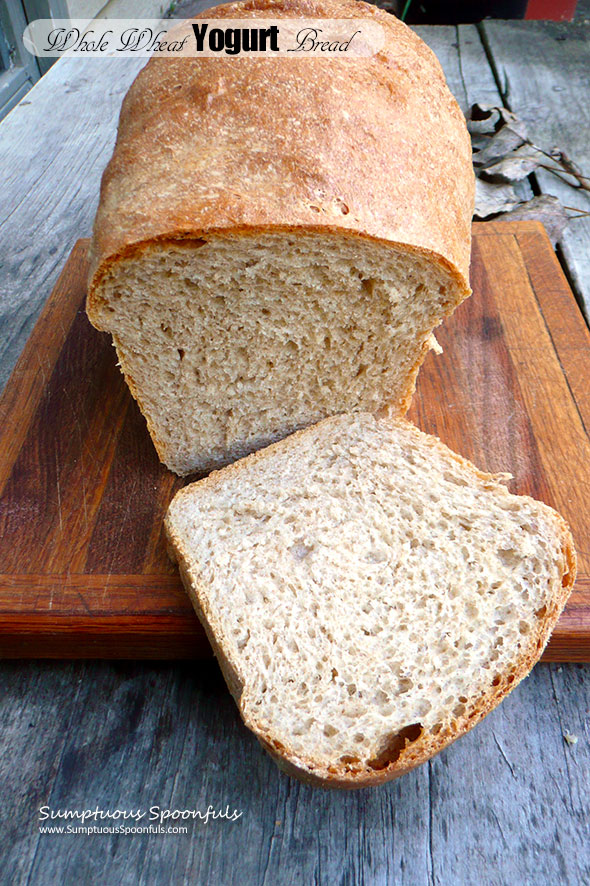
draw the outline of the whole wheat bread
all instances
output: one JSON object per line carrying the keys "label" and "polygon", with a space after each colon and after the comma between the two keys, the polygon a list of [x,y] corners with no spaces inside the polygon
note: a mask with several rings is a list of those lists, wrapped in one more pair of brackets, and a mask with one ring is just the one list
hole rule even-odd
{"label": "whole wheat bread", "polygon": [[576,568],[572,537],[561,516],[543,503],[509,493],[498,476],[486,474],[404,420],[378,420],[367,414],[332,417],[179,491],[165,519],[170,548],[244,720],[277,762],[293,775],[324,785],[354,789],[392,779],[429,758],[477,723],[526,675],[539,657],[573,586]]}
{"label": "whole wheat bread", "polygon": [[418,369],[432,343],[432,331],[469,293],[468,272],[474,185],[470,142],[462,112],[448,89],[436,56],[412,31],[387,12],[354,0],[250,0],[201,13],[203,18],[365,18],[382,26],[386,44],[374,57],[333,62],[320,58],[295,59],[171,58],[151,60],[140,73],[123,102],[115,151],[103,178],[91,250],[88,314],[93,325],[112,334],[122,371],[143,412],[161,459],[179,475],[219,466],[328,415],[353,410],[404,412],[409,405]]}

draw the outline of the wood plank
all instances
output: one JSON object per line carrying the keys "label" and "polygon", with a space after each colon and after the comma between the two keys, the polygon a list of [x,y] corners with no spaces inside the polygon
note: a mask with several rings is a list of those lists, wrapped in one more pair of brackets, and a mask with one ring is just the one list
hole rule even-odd
{"label": "wood plank", "polygon": [[6,428],[10,422],[9,432],[5,437],[3,446],[0,450],[0,495],[3,490],[29,429],[29,425],[45,390],[46,378],[44,372],[40,370],[38,343],[42,341],[45,364],[52,366],[58,357],[79,309],[84,290],[79,287],[87,266],[88,241],[77,241],[36,324],[35,336],[30,338],[21,355],[14,370],[13,383],[6,391],[0,402],[0,424]]}
{"label": "wood plank", "polygon": [[[523,309],[526,319],[524,327],[516,322],[506,295],[509,286],[514,295],[514,282],[497,275],[495,264],[491,282],[482,278],[487,263],[474,256],[473,283],[476,294],[486,290],[486,308],[484,316],[473,297],[462,305],[450,324],[437,331],[437,336],[445,351],[452,347],[453,358],[448,360],[429,357],[427,367],[419,379],[419,395],[413,403],[410,416],[422,428],[436,434],[472,460],[494,472],[509,466],[514,476],[513,491],[530,494],[558,507],[559,503],[548,481],[521,387],[525,387],[530,402],[537,394],[537,381],[533,371],[524,379],[515,373],[501,324],[527,333],[529,308],[536,314],[532,291]],[[539,221],[517,223],[495,222],[478,225],[474,250],[487,250],[495,258],[499,237],[515,237],[526,258],[527,270],[535,295],[547,311],[549,330],[542,346],[544,356],[551,354],[550,337],[555,354],[551,364],[558,379],[565,371],[576,402],[570,405],[576,423],[575,406],[581,411],[588,407],[588,363],[590,335],[580,316],[562,271],[555,259],[546,233]],[[588,498],[578,493],[576,497],[585,509],[573,530],[578,543],[581,576],[544,655],[546,661],[587,661],[589,654],[586,625],[590,616],[590,584],[588,580],[588,555],[580,553],[581,543],[588,538]],[[477,323],[485,322],[487,339],[478,341],[479,356],[475,358],[470,343],[478,336]],[[586,424],[579,460],[583,465],[587,442]],[[468,397],[460,404],[453,398],[457,391],[468,391]],[[505,410],[507,396],[513,406],[507,419]],[[520,363],[521,349],[512,356]],[[439,397],[440,390],[447,392],[444,400]],[[559,487],[560,475],[552,477]],[[577,492],[577,479],[574,475],[573,485]]]}
{"label": "wood plank", "polygon": [[590,350],[590,330],[579,322],[578,310],[571,298],[571,292],[564,273],[557,263],[551,260],[546,251],[537,248],[537,237],[547,238],[545,230],[528,232],[522,230],[517,237],[529,277],[559,360],[562,366],[587,434],[590,430],[590,389],[585,361]]}
{"label": "wood plank", "polygon": [[[526,268],[516,237],[511,233],[484,238],[476,242],[482,256],[482,265],[494,270],[488,281],[501,314],[503,336],[510,353],[511,360],[518,373],[520,388],[540,459],[540,473],[545,479],[548,490],[547,501],[568,517],[577,546],[580,574],[590,572],[590,544],[587,536],[590,523],[590,479],[587,468],[590,464],[590,443],[553,346],[552,340],[528,279]],[[563,470],[569,464],[574,470]],[[587,467],[578,471],[578,465]]]}
{"label": "wood plank", "polygon": [[[495,66],[506,105],[528,124],[529,137],[545,151],[556,146],[566,151],[586,175],[590,175],[590,146],[587,135],[590,128],[590,103],[588,99],[588,72],[590,68],[590,49],[587,28],[582,25],[568,28],[550,22],[484,21],[481,28]],[[590,316],[590,217],[572,219],[561,240],[561,245],[571,281],[589,320]],[[555,195],[566,205],[590,211],[590,194],[563,183],[549,172],[538,170],[535,175],[542,193]]]}
{"label": "wood plank", "polygon": [[[21,664],[5,663],[0,673],[0,720],[4,737],[0,751],[1,771],[23,773],[25,790],[4,793],[3,869],[10,874],[10,883],[69,883],[74,873],[83,882],[157,884],[256,884],[294,886],[301,884],[367,883],[427,886],[431,865],[428,765],[378,790],[346,793],[321,791],[296,782],[281,772],[242,723],[215,663],[203,663],[197,672],[193,664],[78,663],[31,664],[24,675]],[[152,804],[165,809],[236,809],[242,813],[237,822],[188,820],[188,834],[81,837],[36,834],[37,809],[46,804],[53,808],[149,809]],[[27,703],[34,696],[44,707],[32,713]],[[21,706],[9,704],[18,693]]]}
{"label": "wood plank", "polygon": [[[526,226],[521,223],[515,237],[540,311],[527,313],[524,328],[532,338],[545,326],[546,337],[540,348],[547,350],[549,337],[559,366],[552,362],[554,384],[556,379],[562,388],[558,400],[546,401],[535,389],[535,370],[527,355],[528,391],[535,396],[535,415],[537,422],[543,422],[537,407],[538,402],[542,402],[554,420],[553,402],[560,402],[559,419],[566,431],[554,426],[553,431],[560,439],[564,438],[572,449],[573,464],[589,465],[588,432],[590,425],[590,390],[588,386],[588,356],[590,352],[590,331],[580,320],[579,313],[562,270],[553,258],[548,237],[542,224],[530,221]],[[587,539],[588,515],[574,507],[568,513],[573,534],[577,544],[579,579],[565,611],[551,638],[551,643],[543,658],[548,661],[588,661],[588,652],[585,625],[590,617],[590,552],[582,540]],[[553,435],[543,428],[543,436],[548,447],[549,473],[553,489],[546,499],[552,503],[561,499],[562,504],[568,492],[562,487],[563,473],[555,468]],[[501,277],[495,278],[506,323],[510,330],[514,328],[514,295],[509,281]],[[587,510],[588,494],[578,487],[584,484],[584,475],[574,470],[571,474],[575,481],[573,492]],[[491,237],[490,245],[498,234],[505,236],[504,222],[496,222],[486,227],[486,234]],[[566,382],[573,398],[567,395],[561,380]],[[561,403],[570,405],[565,415],[561,410]],[[568,498],[566,507],[570,508],[572,499]],[[578,521],[572,520],[571,513],[576,515]]]}
{"label": "wood plank", "polygon": [[[162,522],[168,502],[182,482],[160,465],[142,419],[123,382],[109,338],[91,329],[84,312],[85,250],[82,244],[73,254],[72,271],[64,272],[6,391],[0,451],[13,452],[4,469],[8,475],[0,505],[0,649],[2,655],[196,657],[211,653],[173,566],[166,556]],[[478,224],[474,229],[472,283],[475,293],[438,332],[445,355],[426,359],[410,415],[421,427],[490,471],[512,470],[514,491],[530,494],[559,508],[571,522],[579,553],[580,576],[569,607],[555,633],[547,658],[581,660],[590,657],[590,500],[586,472],[577,469],[577,460],[590,465],[590,444],[581,414],[589,408],[584,382],[590,365],[589,337],[539,222]],[[34,363],[34,374],[21,386],[28,360]],[[61,304],[70,321],[61,323],[56,314]],[[21,430],[17,418],[24,413],[29,416]],[[55,327],[62,329],[62,341],[56,344]],[[16,432],[20,449],[10,448]]]}
{"label": "wood plank", "polygon": [[[3,777],[3,795],[7,803],[0,842],[2,846],[3,874],[14,883],[27,883],[41,836],[29,827],[28,832],[21,830],[19,809],[37,810],[45,803],[55,782],[66,747],[75,731],[76,707],[86,688],[73,678],[73,673],[81,667],[76,661],[54,666],[51,681],[32,663],[3,662],[0,668],[0,726],[4,739],[0,746],[0,771]],[[10,773],[18,773],[19,783],[17,789],[10,789]]]}
{"label": "wood plank", "polygon": [[202,628],[176,575],[81,575],[69,574],[49,576],[45,574],[0,575],[0,654],[3,658],[44,657],[102,658],[189,659],[211,657],[211,651]]}
{"label": "wood plank", "polygon": [[[588,744],[583,723],[590,698],[588,669],[565,667],[561,669],[538,666],[522,684],[468,736],[456,742],[451,753],[438,756],[432,762],[432,838],[435,874],[430,883],[489,884],[493,886],[547,884],[582,884],[588,881],[587,820]],[[564,692],[571,711],[578,709],[575,717],[564,716],[553,685],[564,686],[569,674],[569,691]],[[577,745],[571,747],[563,740],[564,731],[580,737]]]}
{"label": "wood plank", "polygon": [[[451,447],[491,472],[510,470],[514,477],[513,490],[546,500],[551,496],[541,464],[538,449],[517,373],[504,337],[499,304],[501,300],[491,284],[481,252],[479,230],[482,229],[482,237],[496,243],[496,236],[488,238],[485,225],[477,226],[473,249],[472,282],[476,295],[461,305],[450,323],[438,328],[437,335],[443,348],[443,358],[438,360],[431,355],[419,379],[418,392],[408,416],[423,429],[439,436]],[[509,228],[502,224],[503,237]]]}
{"label": "wood plank", "polygon": [[550,643],[543,656],[543,661],[568,662],[588,662],[589,658],[588,641],[588,627],[590,616],[590,577],[586,574],[581,574],[577,581],[567,606],[558,623],[552,635]]}

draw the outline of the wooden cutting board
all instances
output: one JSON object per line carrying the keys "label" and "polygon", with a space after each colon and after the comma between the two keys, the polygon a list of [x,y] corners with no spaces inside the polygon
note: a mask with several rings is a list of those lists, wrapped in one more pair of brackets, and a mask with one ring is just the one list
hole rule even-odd
{"label": "wooden cutting board", "polygon": [[[125,387],[109,337],[93,330],[84,312],[88,240],[78,241],[66,265],[0,400],[0,656],[10,657],[199,658],[212,653],[165,550],[161,523],[168,503],[181,481],[159,464],[139,410]],[[409,418],[485,469],[513,473],[512,491],[530,494],[561,510],[572,528],[579,556],[579,578],[545,655],[551,661],[590,661],[590,439],[590,336],[541,224],[516,222],[475,224],[472,270],[473,295],[436,334],[445,352],[427,356]]]}

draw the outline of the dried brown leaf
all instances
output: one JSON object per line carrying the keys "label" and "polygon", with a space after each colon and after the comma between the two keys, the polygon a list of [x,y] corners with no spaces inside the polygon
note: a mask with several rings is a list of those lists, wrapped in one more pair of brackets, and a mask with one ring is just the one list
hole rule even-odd
{"label": "dried brown leaf", "polygon": [[481,150],[474,152],[473,157],[473,163],[476,168],[484,168],[493,164],[525,143],[525,139],[506,125],[493,135],[489,137],[487,143]]}
{"label": "dried brown leaf", "polygon": [[507,183],[523,180],[540,165],[544,162],[544,154],[529,144],[525,144],[506,155],[498,161],[481,170],[481,174],[486,180]]}
{"label": "dried brown leaf", "polygon": [[501,212],[505,212],[519,205],[519,200],[517,195],[512,186],[504,184],[497,184],[484,181],[480,179],[476,179],[476,194],[474,216],[480,219],[484,219]]}
{"label": "dried brown leaf", "polygon": [[553,245],[562,237],[564,231],[568,224],[568,217],[565,209],[557,197],[549,195],[541,195],[523,203],[511,210],[503,213],[498,220],[502,221],[529,220],[540,220],[545,227]]}
{"label": "dried brown leaf", "polygon": [[512,112],[508,109],[501,106],[490,105],[482,103],[476,103],[471,107],[467,121],[469,131],[474,134],[492,134],[507,126],[524,139],[527,140],[527,133],[526,124]]}
{"label": "dried brown leaf", "polygon": [[474,154],[482,150],[486,147],[490,140],[489,135],[481,135],[471,133],[471,140],[472,150]]}
{"label": "dried brown leaf", "polygon": [[498,107],[478,103],[472,106],[467,121],[468,130],[472,135],[477,134],[492,134],[496,132],[499,125],[501,125],[501,115]]}

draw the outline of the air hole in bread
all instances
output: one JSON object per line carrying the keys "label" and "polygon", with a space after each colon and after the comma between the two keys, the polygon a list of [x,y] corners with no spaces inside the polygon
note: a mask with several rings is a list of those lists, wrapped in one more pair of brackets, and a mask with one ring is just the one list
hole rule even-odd
{"label": "air hole in bread", "polygon": [[422,735],[423,729],[421,722],[405,727],[397,733],[390,737],[386,743],[382,751],[375,757],[367,761],[367,766],[375,770],[383,770],[398,760],[400,756],[408,745],[416,741]]}
{"label": "air hole in bread", "polygon": [[200,238],[190,236],[190,232],[187,232],[189,235],[179,240],[178,244],[174,243],[180,248],[185,248],[188,250],[199,248],[207,244],[207,240]]}
{"label": "air hole in bread", "polygon": [[301,561],[308,557],[312,550],[312,547],[305,544],[301,541],[298,541],[289,549],[291,553],[295,560]]}
{"label": "air hole in bread", "polygon": [[468,481],[464,478],[458,475],[448,472],[443,473],[444,480],[455,485],[460,486],[468,486]]}
{"label": "air hole in bread", "polygon": [[512,548],[508,549],[498,549],[498,556],[501,561],[505,565],[509,567],[514,567],[518,566],[521,561],[521,556]]}

